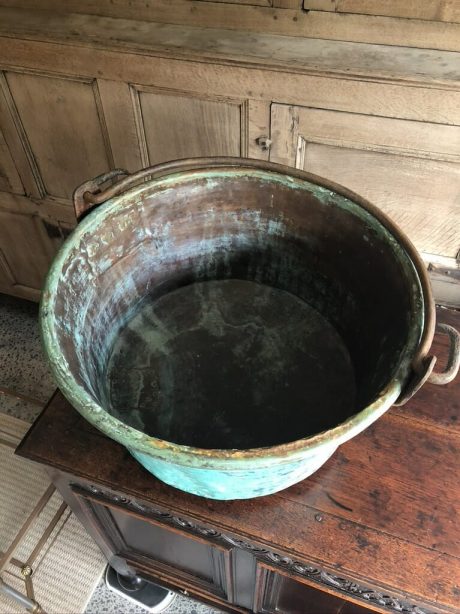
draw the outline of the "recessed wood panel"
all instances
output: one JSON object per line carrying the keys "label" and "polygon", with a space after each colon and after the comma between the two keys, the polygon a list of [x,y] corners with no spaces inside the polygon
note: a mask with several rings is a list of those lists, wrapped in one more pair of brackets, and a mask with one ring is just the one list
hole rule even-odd
{"label": "recessed wood panel", "polygon": [[460,127],[448,126],[345,113],[279,105],[272,105],[272,137],[274,142],[271,153],[271,160],[297,167],[339,183],[363,196],[386,212],[406,233],[420,251],[455,258],[460,247]]}
{"label": "recessed wood panel", "polygon": [[42,197],[46,194],[54,197],[70,199],[75,188],[84,181],[108,170],[111,165],[111,155],[104,132],[103,117],[97,107],[97,92],[90,83],[67,79],[10,72],[5,75],[24,133],[24,138],[28,141],[41,183]]}
{"label": "recessed wood panel", "polygon": [[7,145],[2,131],[0,131],[0,190],[5,191],[9,191],[21,194],[23,193],[23,187],[10,152]]}
{"label": "recessed wood panel", "polygon": [[[36,169],[36,165],[31,163],[31,154],[28,146],[28,142],[23,133],[23,129],[18,116],[4,73],[0,71],[0,123],[5,145],[3,156],[5,156],[6,148],[8,149],[18,174],[21,186],[17,185],[18,189],[13,191],[19,193],[24,193],[34,197],[39,198],[41,194],[35,174]],[[10,187],[5,189],[10,192]],[[3,159],[4,168],[6,166]]]}
{"label": "recessed wood panel", "polygon": [[131,173],[137,171],[143,166],[140,151],[139,137],[136,128],[136,121],[130,86],[126,83],[121,81],[113,81],[102,79],[97,79],[97,86],[104,114],[105,122],[110,141],[110,147],[112,152],[114,167],[124,169]]}
{"label": "recessed wood panel", "polygon": [[139,91],[139,108],[141,116],[139,120],[140,130],[144,132],[147,161],[152,164],[175,159],[199,156],[235,156],[244,155],[246,145],[243,141],[245,115],[244,106],[238,102],[222,100],[211,100],[186,96]]}
{"label": "recessed wood panel", "polygon": [[460,247],[460,204],[458,200],[460,192],[460,168],[456,164],[378,153],[306,143],[304,169],[342,184],[366,198],[378,206],[401,226],[420,251],[429,253],[455,257]]}
{"label": "recessed wood panel", "polygon": [[254,611],[258,614],[364,614],[372,612],[364,604],[360,605],[354,602],[344,600],[344,596],[334,591],[332,586],[329,590],[323,590],[313,583],[307,581],[303,578],[290,577],[274,567],[258,563],[257,576],[255,592],[255,606]]}
{"label": "recessed wood panel", "polygon": [[439,21],[454,22],[460,22],[460,3],[456,0],[343,0],[304,0],[303,5],[305,10],[316,10],[334,12],[409,18],[415,19]]}
{"label": "recessed wood panel", "polygon": [[52,259],[44,242],[42,222],[38,216],[20,211],[14,212],[0,208],[0,225],[2,232],[0,251],[0,291],[22,295],[26,298],[38,298],[43,279]]}
{"label": "recessed wood panel", "polygon": [[[0,224],[2,228],[2,242],[1,246],[3,267],[8,274],[11,284],[24,286],[39,291],[42,279],[50,263],[46,250],[43,245],[40,226],[41,222],[39,216],[32,216],[0,210]],[[33,245],[33,249],[28,249],[28,245]]]}
{"label": "recessed wood panel", "polygon": [[168,530],[160,526],[146,522],[140,518],[127,514],[113,507],[110,511],[113,520],[129,549],[144,556],[148,556],[197,576],[197,578],[212,584],[214,579],[215,564],[210,547],[206,543],[192,539],[173,531]]}
{"label": "recessed wood panel", "polygon": [[0,192],[0,291],[32,300],[38,300],[45,277],[53,258],[71,227],[70,218],[62,223],[56,219],[46,214],[47,204],[36,204],[26,197]]}
{"label": "recessed wood panel", "polygon": [[104,550],[109,550],[109,557],[126,558],[133,562],[136,567],[144,568],[148,573],[165,572],[173,583],[175,578],[191,583],[193,587],[223,599],[232,599],[233,587],[229,547],[213,544],[204,538],[191,535],[180,528],[169,526],[162,521],[134,511],[120,502],[115,503],[85,494],[85,488],[76,485],[71,488],[82,504],[83,512],[92,523],[97,532],[98,540]]}

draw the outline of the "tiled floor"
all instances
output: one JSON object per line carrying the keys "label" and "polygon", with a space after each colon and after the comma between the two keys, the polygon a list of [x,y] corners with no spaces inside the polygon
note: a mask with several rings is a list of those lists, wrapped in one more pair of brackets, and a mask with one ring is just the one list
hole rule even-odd
{"label": "tiled floor", "polygon": [[[0,411],[9,414],[31,423],[36,418],[44,404],[54,391],[55,386],[42,354],[37,318],[38,305],[0,294]],[[135,606],[108,590],[102,581],[95,591],[84,614],[145,614],[146,610]],[[181,596],[177,596],[175,600],[165,612],[169,614],[218,614],[218,611]]]}
{"label": "tiled floor", "polygon": [[0,411],[4,412],[30,422],[38,415],[44,403],[51,395],[55,386],[42,354],[37,321],[38,307],[35,303],[12,298],[0,294]]}
{"label": "tiled floor", "polygon": [[[146,610],[136,606],[127,601],[123,600],[115,594],[107,589],[105,585],[101,583],[96,589],[91,600],[86,609],[85,614],[146,614]],[[173,602],[163,614],[220,614],[220,611],[211,608],[180,595],[178,594]]]}

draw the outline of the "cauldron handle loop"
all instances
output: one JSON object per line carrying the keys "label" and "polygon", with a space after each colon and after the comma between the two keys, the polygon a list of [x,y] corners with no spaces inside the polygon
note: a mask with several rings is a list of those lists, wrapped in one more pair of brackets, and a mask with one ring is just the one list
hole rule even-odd
{"label": "cauldron handle loop", "polygon": [[[123,193],[128,189],[148,179],[156,178],[172,172],[177,168],[178,161],[181,163],[181,169],[205,167],[210,164],[208,159],[191,159],[189,164],[187,165],[188,160],[167,162],[145,168],[131,174],[127,171],[123,169],[116,169],[100,175],[93,179],[85,182],[76,188],[73,195],[73,202],[77,221],[79,221],[90,211],[107,200]],[[231,158],[223,158],[216,161],[216,165],[222,165],[231,163]],[[110,184],[104,187],[108,183]]]}
{"label": "cauldron handle loop", "polygon": [[[76,218],[78,222],[90,211],[97,205],[108,199],[105,196],[107,190],[102,191],[102,186],[108,182],[112,182],[111,187],[114,187],[113,182],[121,177],[129,177],[129,173],[125,170],[121,169],[116,169],[100,175],[91,180],[86,181],[75,189],[73,196],[73,201]],[[103,200],[99,200],[101,195],[104,195]]]}
{"label": "cauldron handle loop", "polygon": [[458,373],[460,366],[460,334],[456,329],[449,325],[445,324],[437,324],[437,332],[448,335],[450,340],[449,354],[447,364],[445,370],[439,373],[432,371],[427,380],[430,383],[438,385],[444,385],[454,380]]}
{"label": "cauldron handle loop", "polygon": [[450,339],[449,355],[446,367],[442,372],[438,373],[434,372],[434,367],[438,358],[428,355],[423,358],[415,370],[412,378],[402,392],[395,404],[397,406],[404,405],[426,382],[438,385],[444,385],[454,380],[458,373],[460,366],[460,333],[450,325],[440,323],[436,325],[436,332],[448,335]]}
{"label": "cauldron handle loop", "polygon": [[[125,170],[121,169],[112,170],[82,184],[74,190],[73,201],[77,221],[81,220],[90,210],[109,199],[121,194],[130,188],[146,180],[161,177],[178,171],[195,170],[202,168],[230,166],[235,167],[241,166],[241,158],[219,157],[217,158],[193,158],[166,162],[142,169],[132,174]],[[245,160],[244,163],[254,168],[263,168],[267,166],[266,162],[259,160]],[[109,186],[103,187],[107,182],[111,182]]]}

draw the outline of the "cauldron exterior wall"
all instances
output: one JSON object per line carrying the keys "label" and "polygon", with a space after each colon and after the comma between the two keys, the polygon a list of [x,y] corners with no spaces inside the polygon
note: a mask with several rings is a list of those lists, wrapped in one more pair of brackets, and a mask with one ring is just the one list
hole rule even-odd
{"label": "cauldron exterior wall", "polygon": [[132,455],[151,473],[167,484],[189,493],[214,499],[225,500],[244,499],[272,494],[288,487],[308,477],[323,465],[336,450],[337,445],[331,444],[321,449],[310,453],[294,461],[290,460],[282,463],[279,458],[268,459],[264,465],[252,467],[250,461],[246,462],[244,467],[227,471],[208,467],[187,467],[154,458],[150,456],[131,450]]}
{"label": "cauldron exterior wall", "polygon": [[[254,161],[235,160],[234,167],[214,169],[212,159],[207,169],[202,160],[195,171],[182,172],[178,162],[173,175],[145,183],[107,202],[83,221],[60,252],[49,274],[42,302],[41,319],[45,347],[58,384],[71,403],[98,428],[124,445],[150,471],[169,484],[199,495],[222,499],[246,498],[278,491],[310,475],[345,441],[359,433],[387,410],[398,398],[411,373],[411,365],[422,339],[426,343],[425,313],[432,299],[420,285],[418,269],[410,255],[412,247],[397,240],[385,226],[385,216],[372,216],[357,196],[308,175],[273,165],[261,170]],[[174,209],[174,196],[187,203],[179,189],[190,180],[189,200],[192,207],[194,194],[203,194],[203,179],[210,189],[230,178],[236,179],[244,184],[270,181],[284,190],[327,206],[332,217],[319,225],[323,236],[340,235],[333,222],[334,210],[341,208],[366,221],[371,234],[359,237],[360,244],[375,243],[383,253],[386,245],[391,276],[382,265],[377,269],[384,287],[368,293],[385,301],[385,284],[389,284],[387,317],[400,323],[392,330],[393,358],[386,359],[386,375],[381,370],[372,387],[374,398],[364,389],[365,405],[336,427],[311,437],[272,447],[247,450],[208,450],[179,445],[152,437],[124,423],[104,410],[104,362],[111,340],[118,330],[112,326],[114,316],[120,316],[119,327],[142,298],[149,283],[164,290],[198,278],[192,250],[188,258],[181,252],[184,265],[179,282],[168,277],[176,265],[177,251],[165,232],[160,236],[145,223],[145,207],[149,205],[149,194],[162,191],[172,199],[170,210]],[[220,244],[208,236],[197,255],[210,248],[237,253],[248,237],[238,232],[239,225],[255,214],[244,210],[257,190],[240,207],[243,211],[234,217],[232,201],[212,215],[217,228],[222,217]],[[308,216],[308,206],[301,207],[299,201],[297,214],[260,218],[253,225],[256,241],[274,246],[293,229],[302,216]],[[320,250],[314,262],[318,273],[332,271],[334,257],[338,260],[344,277],[355,275],[353,286],[361,297],[365,297],[357,271],[348,271],[340,254],[326,254]],[[317,306],[340,327],[340,307],[345,315],[351,303],[329,300],[324,286],[315,295],[326,300]],[[147,252],[136,247],[140,235],[150,233],[148,246],[155,246],[157,262],[162,262],[166,277],[158,277],[158,268],[149,263]],[[355,338],[361,320],[369,327],[363,334],[378,339],[375,316],[371,313],[362,317],[350,316],[355,327],[347,342]],[[168,208],[155,206],[163,228],[167,222]],[[187,242],[187,232],[194,226],[181,223],[177,235]],[[366,279],[372,279],[372,259],[362,263]],[[119,252],[115,261],[102,258],[103,250]],[[200,279],[212,278],[213,270],[207,264]],[[373,360],[379,361],[384,354],[383,346],[374,351]],[[133,267],[135,254],[144,258],[144,266]],[[204,203],[198,207],[204,217],[212,205]],[[114,272],[122,260],[124,265],[113,278],[103,273]],[[103,222],[108,222],[108,234],[99,232]],[[92,302],[95,285],[99,303]],[[354,352],[359,367],[359,343]],[[398,286],[404,291],[396,297]],[[401,280],[393,275],[399,271]],[[308,236],[303,245],[308,247]]]}

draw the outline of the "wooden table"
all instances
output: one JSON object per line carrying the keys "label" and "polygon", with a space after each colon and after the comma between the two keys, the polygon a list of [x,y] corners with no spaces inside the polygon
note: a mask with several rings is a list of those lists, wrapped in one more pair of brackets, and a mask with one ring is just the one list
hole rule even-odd
{"label": "wooden table", "polygon": [[[460,379],[443,388],[427,384],[405,407],[393,408],[365,432],[346,444],[312,477],[276,495],[244,501],[224,502],[204,499],[170,488],[146,472],[123,447],[102,435],[80,417],[59,392],[55,394],[20,445],[16,453],[47,466],[58,489],[118,571],[125,574],[138,574],[232,612],[266,612],[347,614],[370,611],[423,612],[460,612],[460,552],[458,467],[460,456]],[[439,310],[438,319],[460,327],[460,312]],[[448,342],[438,334],[432,351],[443,358]]]}

